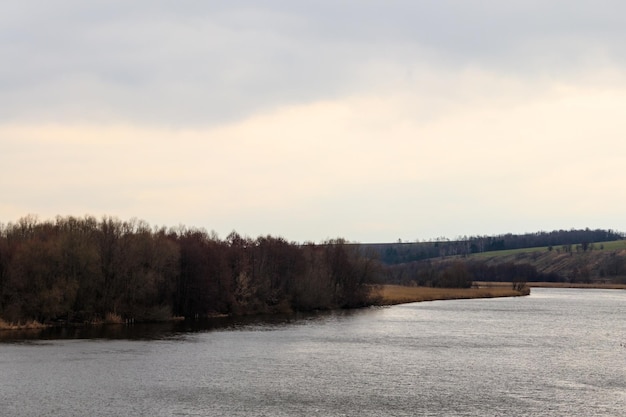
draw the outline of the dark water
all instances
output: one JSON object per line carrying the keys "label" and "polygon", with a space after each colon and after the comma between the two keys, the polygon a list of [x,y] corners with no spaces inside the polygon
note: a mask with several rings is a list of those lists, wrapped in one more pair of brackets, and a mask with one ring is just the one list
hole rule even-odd
{"label": "dark water", "polygon": [[194,326],[182,323],[159,326],[117,327],[112,334],[78,329],[65,334],[49,333],[28,341],[4,334],[4,343],[0,343],[0,416],[491,416],[626,416],[626,291],[534,289],[531,297],[429,302],[343,313],[232,322],[225,320]]}

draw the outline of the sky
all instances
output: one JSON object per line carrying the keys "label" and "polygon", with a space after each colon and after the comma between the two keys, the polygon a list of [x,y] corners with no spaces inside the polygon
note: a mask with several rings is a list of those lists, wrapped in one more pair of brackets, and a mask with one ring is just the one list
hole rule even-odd
{"label": "sky", "polygon": [[626,3],[620,1],[450,0],[217,1],[25,0],[3,4],[0,26],[0,223],[7,224],[32,213],[44,221],[58,216],[112,216],[124,220],[139,218],[154,226],[206,228],[223,238],[232,231],[248,236],[273,235],[300,242],[341,237],[354,242],[410,241],[591,227],[626,231],[624,179],[626,164]]}

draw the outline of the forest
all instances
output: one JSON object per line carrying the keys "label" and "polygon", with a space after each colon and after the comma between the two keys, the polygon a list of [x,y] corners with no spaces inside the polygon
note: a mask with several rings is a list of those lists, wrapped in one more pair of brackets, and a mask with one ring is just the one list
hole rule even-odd
{"label": "forest", "polygon": [[[626,275],[626,259],[613,252],[590,256],[592,245],[585,242],[614,240],[623,236],[617,232],[590,229],[520,235],[474,238],[463,241],[443,241],[406,244],[354,244],[339,238],[318,243],[291,243],[280,237],[262,236],[252,239],[233,232],[222,240],[214,232],[182,226],[176,228],[154,227],[140,220],[123,221],[113,217],[57,217],[53,220],[40,221],[34,216],[26,216],[13,223],[0,226],[0,320],[12,323],[31,321],[50,324],[169,320],[174,317],[188,318],[360,307],[376,303],[374,288],[379,284],[392,284],[455,288],[469,288],[476,281],[590,281],[594,276],[610,277]],[[532,254],[532,259],[516,257],[511,261],[485,261],[465,256],[476,248],[513,248],[525,245],[561,245],[566,249],[576,242],[582,248],[580,254],[558,249]],[[571,265],[571,270],[553,270],[552,265]],[[596,265],[596,271],[587,266]]]}
{"label": "forest", "polygon": [[28,216],[0,228],[0,318],[9,322],[36,320],[42,323],[75,323],[130,320],[145,321],[165,320],[175,316],[188,318],[225,314],[244,314],[358,307],[369,303],[369,284],[377,280],[378,261],[362,255],[357,246],[349,245],[342,239],[331,240],[318,244],[295,244],[278,237],[265,236],[254,239],[243,237],[234,232],[221,241],[214,233],[182,226],[176,229],[152,228],[145,222],[137,220],[123,221],[108,216],[98,220],[92,217],[58,217],[52,221],[39,221],[35,216]]}

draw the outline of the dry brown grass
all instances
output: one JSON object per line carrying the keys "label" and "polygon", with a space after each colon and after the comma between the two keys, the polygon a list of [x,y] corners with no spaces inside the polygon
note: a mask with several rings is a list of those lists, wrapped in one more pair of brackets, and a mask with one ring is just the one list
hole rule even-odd
{"label": "dry brown grass", "polygon": [[386,285],[379,286],[373,290],[373,297],[378,300],[376,303],[382,305],[389,305],[413,302],[456,299],[486,298],[520,296],[529,294],[527,292],[523,292],[512,290],[510,283],[508,287],[478,288],[467,288],[469,289],[456,288],[408,287],[410,286]]}
{"label": "dry brown grass", "polygon": [[105,324],[123,324],[124,322],[123,318],[118,314],[111,312],[107,313],[106,313],[104,321]]}
{"label": "dry brown grass", "polygon": [[28,329],[26,330],[35,329],[43,329],[47,326],[35,320],[27,321],[23,323],[20,322],[16,323],[8,323],[1,319],[0,320],[0,330],[21,330]]}

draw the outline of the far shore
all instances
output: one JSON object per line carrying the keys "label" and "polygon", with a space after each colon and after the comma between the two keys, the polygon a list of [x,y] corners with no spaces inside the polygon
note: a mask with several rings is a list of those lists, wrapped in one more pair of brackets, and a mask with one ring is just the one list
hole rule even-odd
{"label": "far shore", "polygon": [[[594,289],[626,289],[626,284],[608,283],[578,283],[556,282],[528,282],[525,284],[529,287],[542,288],[571,288]],[[481,288],[512,288],[512,282],[496,282],[476,281],[474,284]]]}

